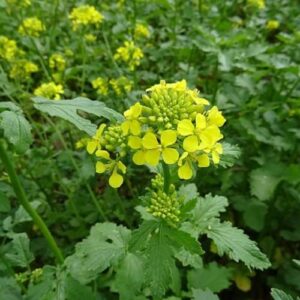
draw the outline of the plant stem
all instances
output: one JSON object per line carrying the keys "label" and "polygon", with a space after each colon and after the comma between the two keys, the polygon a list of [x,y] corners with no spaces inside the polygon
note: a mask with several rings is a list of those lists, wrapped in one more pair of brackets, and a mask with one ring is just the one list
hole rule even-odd
{"label": "plant stem", "polygon": [[169,166],[164,162],[162,162],[163,171],[164,177],[164,192],[168,194],[170,185],[170,173]]}
{"label": "plant stem", "polygon": [[52,235],[44,221],[31,205],[27,198],[26,194],[20,182],[18,177],[12,160],[9,156],[4,144],[3,140],[0,140],[0,157],[8,173],[12,186],[19,201],[24,208],[31,217],[46,239],[49,245],[59,264],[63,263],[64,259],[61,251],[57,245],[55,240]]}

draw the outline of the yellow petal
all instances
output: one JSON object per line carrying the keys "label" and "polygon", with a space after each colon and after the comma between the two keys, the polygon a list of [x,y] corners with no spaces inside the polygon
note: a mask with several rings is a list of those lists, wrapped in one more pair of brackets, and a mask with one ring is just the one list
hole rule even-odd
{"label": "yellow petal", "polygon": [[194,152],[198,149],[199,145],[198,139],[196,135],[193,135],[186,137],[183,142],[183,149],[188,152]]}
{"label": "yellow petal", "polygon": [[176,142],[177,136],[177,132],[174,130],[166,130],[161,133],[161,144],[165,147],[172,145]]}
{"label": "yellow petal", "polygon": [[178,165],[181,166],[182,166],[182,164],[184,160],[188,155],[188,152],[184,152],[181,156],[178,161]]}
{"label": "yellow petal", "polygon": [[95,151],[98,145],[98,141],[94,139],[91,139],[87,144],[86,149],[89,154],[93,154]]}
{"label": "yellow petal", "polygon": [[187,180],[191,178],[193,173],[192,169],[188,161],[186,161],[180,168],[179,166],[178,173],[179,178]]}
{"label": "yellow petal", "polygon": [[152,166],[156,166],[159,162],[160,156],[160,151],[157,149],[153,149],[155,150],[149,150],[145,151],[145,157],[146,163]]}
{"label": "yellow petal", "polygon": [[218,164],[220,161],[220,157],[218,152],[214,151],[212,151],[212,159],[214,163],[214,164]]}
{"label": "yellow petal", "polygon": [[206,120],[205,116],[199,113],[199,114],[196,115],[196,128],[199,129],[204,129],[206,126]]}
{"label": "yellow petal", "polygon": [[108,151],[102,150],[97,150],[95,154],[98,158],[99,157],[109,160],[110,159],[110,155]]}
{"label": "yellow petal", "polygon": [[126,166],[120,161],[118,161],[117,164],[118,169],[121,170],[121,171],[124,175],[126,172]]}
{"label": "yellow petal", "polygon": [[142,165],[146,163],[145,158],[145,151],[140,150],[136,152],[135,152],[132,158],[133,162],[137,165]]}
{"label": "yellow petal", "polygon": [[138,118],[140,115],[142,111],[142,107],[140,103],[138,101],[136,104],[132,106],[132,117],[134,118]]}
{"label": "yellow petal", "polygon": [[220,131],[219,128],[215,125],[211,125],[203,130],[200,134],[201,144],[201,149],[202,147],[206,148],[210,148],[214,146],[217,141],[223,138],[223,136]]}
{"label": "yellow petal", "polygon": [[104,130],[106,126],[106,124],[101,124],[97,130],[95,137],[97,139],[99,139],[101,137]]}
{"label": "yellow petal", "polygon": [[123,132],[123,134],[127,135],[129,131],[130,127],[130,121],[127,120],[125,121],[121,124],[121,128]]}
{"label": "yellow petal", "polygon": [[198,97],[199,98],[194,98],[194,102],[198,105],[209,105],[209,101],[208,100],[204,98]]}
{"label": "yellow petal", "polygon": [[185,136],[192,135],[194,131],[194,126],[191,121],[186,119],[187,120],[183,120],[178,123],[177,130],[180,135]]}
{"label": "yellow petal", "polygon": [[136,120],[132,120],[130,123],[130,130],[133,135],[139,135],[141,131],[141,127],[139,122]]}
{"label": "yellow petal", "polygon": [[163,159],[166,164],[172,164],[176,163],[179,157],[179,154],[177,150],[173,148],[165,148],[164,150],[163,148],[162,155]]}
{"label": "yellow petal", "polygon": [[197,157],[198,164],[198,167],[208,167],[210,164],[209,158],[207,154],[203,154]]}
{"label": "yellow petal", "polygon": [[143,136],[143,140],[142,143],[144,148],[149,149],[153,149],[158,148],[159,145],[156,137],[155,134],[154,134],[150,132],[147,133],[146,133],[144,137]]}
{"label": "yellow petal", "polygon": [[122,185],[123,181],[123,177],[119,174],[117,173],[116,168],[115,168],[112,174],[109,179],[109,185],[114,188],[118,188]]}
{"label": "yellow petal", "polygon": [[129,136],[128,143],[129,147],[131,147],[133,149],[140,149],[142,145],[142,141],[140,137],[134,136]]}
{"label": "yellow petal", "polygon": [[222,144],[218,143],[215,145],[215,151],[220,154],[223,154],[223,148]]}
{"label": "yellow petal", "polygon": [[106,168],[105,164],[99,161],[97,162],[96,163],[96,173],[100,173],[100,174],[105,172]]}
{"label": "yellow petal", "polygon": [[223,125],[225,122],[226,121],[222,114],[222,112],[220,112],[216,106],[213,106],[208,112],[208,121],[209,125],[215,125],[219,127],[223,126]]}

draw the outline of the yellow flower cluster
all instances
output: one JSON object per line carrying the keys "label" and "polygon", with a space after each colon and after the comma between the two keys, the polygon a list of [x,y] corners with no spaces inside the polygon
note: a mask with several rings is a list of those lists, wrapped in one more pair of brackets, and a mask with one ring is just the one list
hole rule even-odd
{"label": "yellow flower cluster", "polygon": [[64,71],[66,64],[66,62],[64,58],[61,54],[56,53],[52,55],[51,55],[49,59],[49,65],[52,70],[59,71],[61,72]]}
{"label": "yellow flower cluster", "polygon": [[143,96],[141,101],[136,103],[124,112],[125,120],[120,124],[108,126],[101,124],[96,134],[87,144],[87,151],[91,154],[96,153],[96,157],[103,159],[108,163],[101,162],[97,172],[102,173],[106,171],[112,172],[110,179],[110,186],[119,187],[122,183],[121,177],[126,171],[121,160],[127,153],[131,153],[133,162],[137,165],[145,165],[156,166],[161,162],[168,165],[177,165],[179,179],[191,179],[197,166],[201,168],[209,166],[211,162],[218,165],[223,149],[220,141],[223,137],[220,130],[226,120],[216,106],[208,110],[205,108],[210,104],[207,100],[199,96],[199,92],[188,88],[185,80],[170,84],[163,81],[149,89],[147,94]]}
{"label": "yellow flower cluster", "polygon": [[248,5],[259,9],[262,10],[265,8],[265,0],[248,0]]}
{"label": "yellow flower cluster", "polygon": [[97,11],[95,7],[90,5],[82,5],[73,9],[70,14],[69,17],[72,23],[72,27],[74,31],[78,30],[81,26],[92,25],[97,25],[101,24],[104,18],[102,14],[98,11]]}
{"label": "yellow flower cluster", "polygon": [[269,20],[266,25],[266,28],[271,31],[276,30],[278,27],[279,29],[280,24],[279,21],[275,20]]}
{"label": "yellow flower cluster", "polygon": [[20,59],[22,60],[17,60],[12,63],[10,72],[9,74],[11,78],[18,80],[23,81],[27,79],[31,76],[31,74],[38,72],[39,69],[37,65],[34,63],[30,61],[25,59]]}
{"label": "yellow flower cluster", "polygon": [[54,82],[50,82],[48,83],[44,83],[40,86],[34,90],[34,95],[37,96],[46,97],[44,98],[58,100],[61,98],[61,94],[65,93],[64,92],[62,85],[58,84],[55,84]]}
{"label": "yellow flower cluster", "polygon": [[92,87],[97,90],[97,93],[101,95],[107,95],[108,93],[108,80],[104,78],[100,77],[99,77],[95,79],[90,83],[92,83]]}
{"label": "yellow flower cluster", "polygon": [[18,7],[16,6],[23,7],[27,7],[31,5],[31,0],[6,0],[6,2],[9,6],[14,7]]}
{"label": "yellow flower cluster", "polygon": [[140,65],[140,62],[144,55],[141,49],[135,45],[133,41],[125,41],[123,45],[124,46],[119,47],[116,52],[114,56],[114,60],[119,60],[125,62],[128,66],[129,70],[133,71],[136,67]]}
{"label": "yellow flower cluster", "polygon": [[2,58],[8,61],[10,61],[13,59],[14,59],[18,52],[18,49],[16,41],[9,39],[8,38],[4,36],[0,36],[0,58]]}
{"label": "yellow flower cluster", "polygon": [[38,37],[42,31],[43,32],[45,29],[45,27],[41,20],[40,20],[36,17],[31,17],[23,20],[18,30],[20,34],[27,36],[36,37]]}
{"label": "yellow flower cluster", "polygon": [[84,37],[87,42],[92,43],[96,41],[97,37],[95,35],[91,34],[85,34]]}
{"label": "yellow flower cluster", "polygon": [[135,39],[149,38],[148,37],[150,36],[150,32],[147,26],[140,23],[138,23],[137,25],[136,23],[134,34]]}

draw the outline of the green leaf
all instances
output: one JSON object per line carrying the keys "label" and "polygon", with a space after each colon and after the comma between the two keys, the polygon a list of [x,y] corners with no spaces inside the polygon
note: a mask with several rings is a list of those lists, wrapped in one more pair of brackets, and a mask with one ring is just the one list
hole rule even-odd
{"label": "green leaf", "polygon": [[181,262],[183,266],[191,266],[195,268],[202,268],[203,264],[202,257],[197,254],[192,254],[188,251],[183,248],[182,249],[176,252],[175,257]]}
{"label": "green leaf", "polygon": [[222,143],[223,149],[223,154],[221,155],[219,164],[220,166],[225,168],[233,166],[236,161],[240,156],[241,155],[241,151],[239,147],[236,145],[232,145],[228,143]]}
{"label": "green leaf", "polygon": [[33,261],[34,257],[30,250],[30,241],[26,233],[14,233],[9,235],[9,237],[13,239],[9,245],[9,250],[5,255],[5,256],[10,262],[13,266],[25,267],[29,266],[32,261]]}
{"label": "green leaf", "polygon": [[93,226],[89,236],[81,242],[76,245],[75,253],[66,259],[65,263],[72,277],[84,284],[94,280],[99,274],[110,266],[117,263],[125,256],[126,252],[127,244],[130,238],[130,231],[126,228],[122,226],[118,226],[112,223],[100,223]]}
{"label": "green leaf", "polygon": [[219,292],[229,287],[231,283],[230,282],[232,275],[232,270],[223,266],[219,266],[214,262],[207,265],[206,267],[192,270],[188,272],[188,282],[190,289],[192,288],[199,289],[197,288],[204,289],[208,289],[214,292]]}
{"label": "green leaf", "polygon": [[252,201],[246,205],[243,213],[243,217],[246,225],[252,229],[256,231],[261,231],[264,227],[265,221],[265,217],[267,213],[268,209],[267,205],[264,203],[259,201],[259,200],[254,201],[250,200]]}
{"label": "green leaf", "polygon": [[145,280],[148,284],[152,293],[153,297],[161,298],[164,294],[171,283],[172,279],[171,273],[175,265],[175,261],[173,257],[173,253],[169,238],[167,236],[164,231],[164,226],[161,226],[158,231],[152,234],[145,252],[146,257],[146,261]]}
{"label": "green leaf", "polygon": [[259,199],[263,201],[270,199],[272,197],[275,190],[277,186],[282,179],[281,175],[278,173],[278,169],[275,169],[271,164],[270,166],[266,166],[252,171],[250,175],[250,184],[251,194],[256,196]]}
{"label": "green leaf", "polygon": [[7,196],[4,192],[0,191],[0,213],[2,213],[9,212],[11,207],[10,204],[10,202]]}
{"label": "green leaf", "polygon": [[85,299],[92,300],[96,300],[96,298],[95,294],[89,286],[86,286],[82,285],[77,281],[68,275],[65,282],[65,288],[66,300],[81,300]]}
{"label": "green leaf", "polygon": [[207,227],[206,232],[207,236],[214,241],[217,247],[219,255],[226,253],[228,254],[230,258],[237,262],[240,261],[244,262],[246,266],[256,268],[261,270],[269,267],[270,263],[266,255],[261,252],[254,241],[250,240],[248,236],[240,229],[233,227],[230,222],[221,223],[216,219],[212,224]]}
{"label": "green leaf", "polygon": [[192,289],[192,294],[193,298],[191,299],[198,300],[219,300],[219,297],[217,295],[213,294],[213,292],[209,290],[196,289]]}
{"label": "green leaf", "polygon": [[3,128],[5,138],[12,144],[13,144],[17,152],[22,153],[26,151],[29,147],[32,141],[31,126],[28,122],[23,115],[21,110],[15,110],[13,111],[4,111],[0,113],[0,128]]}
{"label": "green leaf", "polygon": [[70,122],[74,125],[79,129],[86,132],[87,134],[91,136],[95,135],[97,128],[98,127],[89,120],[82,117],[77,111],[81,111],[111,120],[123,121],[123,116],[115,111],[105,106],[104,102],[94,101],[86,98],[80,97],[70,100],[62,100],[56,101],[50,100],[40,97],[34,97],[33,100],[35,108],[50,115],[62,118]]}
{"label": "green leaf", "polygon": [[16,281],[13,277],[0,277],[0,299],[3,300],[21,300],[23,299],[21,295],[21,290]]}
{"label": "green leaf", "polygon": [[[283,291],[278,289],[272,288],[271,291],[271,295],[274,300],[294,300],[293,297],[287,294]],[[296,300],[299,300],[300,299],[298,296]]]}
{"label": "green leaf", "polygon": [[135,298],[139,291],[143,283],[144,279],[144,266],[141,257],[131,253],[128,253],[118,268],[116,273],[116,277],[113,283],[112,289],[120,294],[119,300],[130,300]]}
{"label": "green leaf", "polygon": [[189,183],[191,184],[181,185],[178,192],[178,196],[184,198],[184,202],[187,202],[193,200],[199,196],[197,189],[197,186],[193,183]]}

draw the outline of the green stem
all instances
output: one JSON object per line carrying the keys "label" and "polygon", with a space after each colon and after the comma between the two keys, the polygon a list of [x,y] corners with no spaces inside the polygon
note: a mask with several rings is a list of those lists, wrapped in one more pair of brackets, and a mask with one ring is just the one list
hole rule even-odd
{"label": "green stem", "polygon": [[27,198],[26,194],[20,182],[18,177],[12,160],[9,156],[7,152],[3,141],[0,139],[0,157],[8,173],[12,186],[19,201],[24,208],[31,217],[46,239],[58,262],[58,263],[62,264],[64,260],[61,250],[58,247],[51,233],[41,217],[34,209],[31,205]]}
{"label": "green stem", "polygon": [[168,194],[170,185],[170,172],[169,167],[166,163],[162,162],[163,171],[164,177],[164,192]]}

